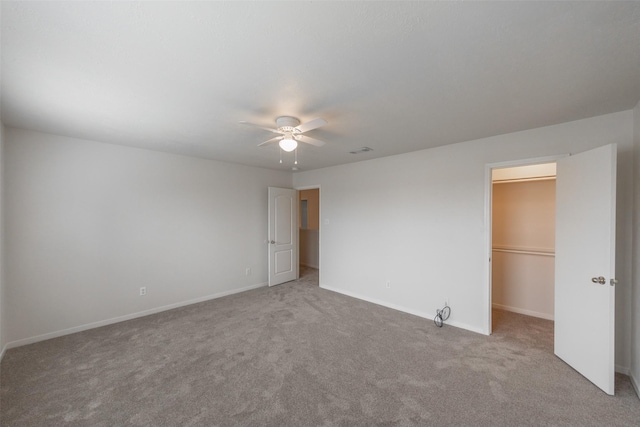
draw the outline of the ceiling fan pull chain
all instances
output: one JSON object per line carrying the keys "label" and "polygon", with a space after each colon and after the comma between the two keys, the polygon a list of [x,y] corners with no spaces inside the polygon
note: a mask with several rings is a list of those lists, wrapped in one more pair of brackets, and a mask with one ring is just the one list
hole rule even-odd
{"label": "ceiling fan pull chain", "polygon": [[282,148],[280,148],[279,151],[280,155],[280,159],[279,163],[281,164],[283,163],[282,158]]}
{"label": "ceiling fan pull chain", "polygon": [[297,165],[298,163],[297,148],[296,148],[294,152],[295,160],[294,159],[294,164]]}

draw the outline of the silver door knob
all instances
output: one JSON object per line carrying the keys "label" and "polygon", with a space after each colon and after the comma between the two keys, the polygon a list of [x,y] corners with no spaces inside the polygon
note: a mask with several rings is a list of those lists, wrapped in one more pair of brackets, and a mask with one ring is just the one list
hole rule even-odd
{"label": "silver door knob", "polygon": [[600,276],[598,277],[594,277],[591,279],[593,283],[597,283],[603,285],[606,283],[606,279],[604,277]]}
{"label": "silver door knob", "polygon": [[615,286],[618,282],[618,280],[614,278],[613,278],[611,279],[610,280],[610,286]]}
{"label": "silver door knob", "polygon": [[271,244],[275,244],[276,242],[274,240],[270,240],[269,244],[270,243]]}

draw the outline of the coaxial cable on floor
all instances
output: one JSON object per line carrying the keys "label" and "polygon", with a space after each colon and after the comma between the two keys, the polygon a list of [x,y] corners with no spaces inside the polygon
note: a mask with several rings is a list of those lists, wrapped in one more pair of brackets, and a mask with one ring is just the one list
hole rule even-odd
{"label": "coaxial cable on floor", "polygon": [[434,319],[434,323],[439,327],[442,327],[445,320],[449,318],[451,311],[450,307],[448,305],[444,305],[446,306],[441,310],[438,309],[436,315]]}

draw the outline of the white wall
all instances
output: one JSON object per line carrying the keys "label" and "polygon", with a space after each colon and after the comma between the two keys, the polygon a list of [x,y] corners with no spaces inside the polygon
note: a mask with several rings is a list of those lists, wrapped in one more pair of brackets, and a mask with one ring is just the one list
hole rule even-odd
{"label": "white wall", "polygon": [[[485,164],[579,152],[610,143],[618,143],[618,197],[617,264],[620,283],[617,290],[616,362],[620,370],[628,369],[630,361],[630,315],[632,176],[633,112],[628,111],[588,119],[363,162],[294,174],[294,186],[299,187],[322,185],[321,249],[322,269],[320,286],[431,318],[448,296],[452,311],[449,323],[472,330],[487,333],[488,304],[487,269],[485,227]],[[392,284],[388,290],[384,284],[387,280]]]}
{"label": "white wall", "polygon": [[635,177],[634,181],[635,185],[635,204],[633,226],[633,239],[634,243],[633,252],[633,284],[632,315],[631,323],[632,327],[631,370],[631,377],[637,393],[640,397],[640,101],[634,109],[634,132],[635,160],[634,169]]}
{"label": "white wall", "polygon": [[4,199],[4,174],[5,170],[4,165],[4,152],[5,130],[4,126],[0,121],[0,361],[4,354],[6,342],[7,342],[5,330],[6,324],[5,316],[6,310],[6,305],[5,291],[6,283],[5,279],[4,246],[4,210],[5,206]]}
{"label": "white wall", "polygon": [[493,251],[492,258],[492,299],[493,307],[528,315],[549,319],[554,319],[555,260],[555,179],[529,181],[493,183],[492,236]]}
{"label": "white wall", "polygon": [[318,269],[319,267],[319,230],[305,229],[299,228],[299,263],[302,265]]}
{"label": "white wall", "polygon": [[[6,339],[11,347],[189,302],[235,292],[264,284],[267,280],[267,186],[292,187],[291,173],[211,161],[9,128],[5,136],[6,184],[6,300],[11,302],[7,309]],[[140,286],[147,286],[147,296],[139,297]],[[245,276],[246,267],[252,268],[252,275]]]}

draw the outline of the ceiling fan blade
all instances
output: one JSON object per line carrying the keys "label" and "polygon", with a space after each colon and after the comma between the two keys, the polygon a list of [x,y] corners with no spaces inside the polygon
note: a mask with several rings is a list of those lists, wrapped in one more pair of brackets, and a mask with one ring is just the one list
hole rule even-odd
{"label": "ceiling fan blade", "polygon": [[269,144],[277,141],[283,138],[279,136],[270,139],[262,143],[258,144],[258,146],[261,146]]}
{"label": "ceiling fan blade", "polygon": [[276,129],[264,127],[264,126],[249,122],[245,121],[241,121],[238,123],[242,124],[260,128],[261,129],[269,131],[275,133],[282,133]]}
{"label": "ceiling fan blade", "polygon": [[318,128],[327,124],[329,123],[325,120],[321,118],[315,118],[315,119],[297,126],[296,125],[296,129],[298,129],[300,133],[302,133]]}
{"label": "ceiling fan blade", "polygon": [[313,145],[319,147],[325,145],[325,142],[320,140],[303,135],[298,135],[297,137],[296,135],[296,140]]}

